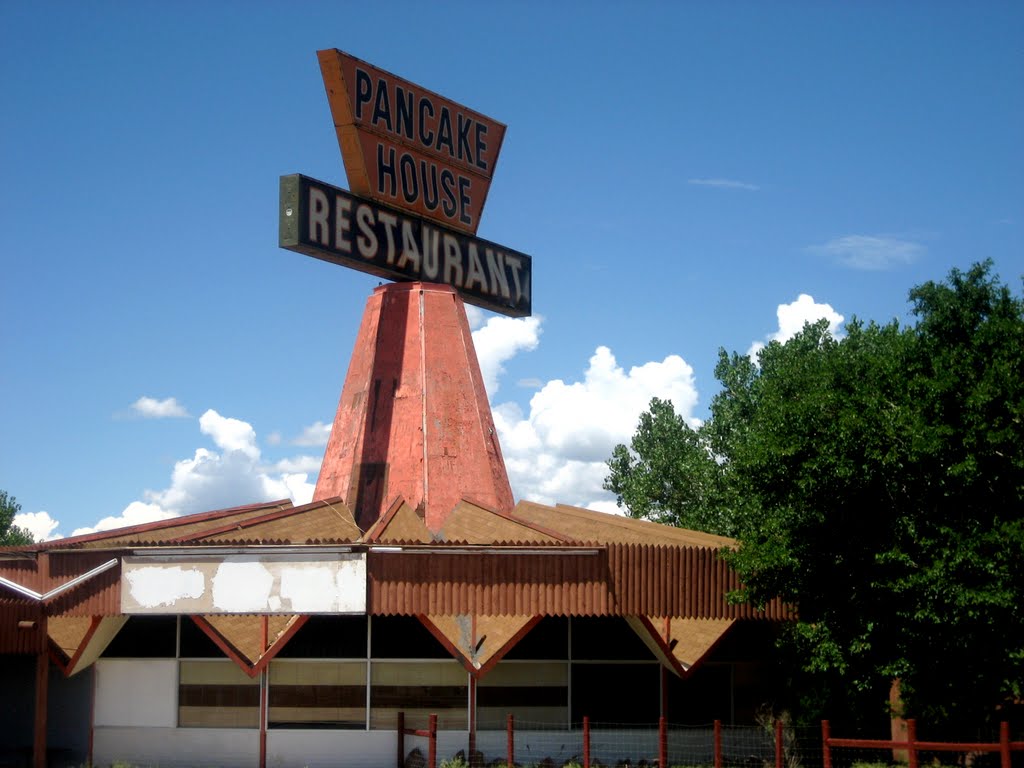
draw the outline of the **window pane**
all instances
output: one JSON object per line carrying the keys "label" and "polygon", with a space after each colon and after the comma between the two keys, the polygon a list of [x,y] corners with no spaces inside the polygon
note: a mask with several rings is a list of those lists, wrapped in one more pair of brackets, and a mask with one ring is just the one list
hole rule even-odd
{"label": "window pane", "polygon": [[366,616],[311,616],[281,650],[277,658],[307,658],[329,659],[333,658],[366,659]]}
{"label": "window pane", "polygon": [[274,660],[269,666],[269,727],[314,728],[364,728],[366,720],[366,662],[300,661]]}
{"label": "window pane", "polygon": [[405,711],[406,728],[427,728],[429,714],[438,714],[438,729],[467,729],[468,685],[468,673],[455,661],[432,661],[428,662],[374,662],[371,666],[371,729],[392,729],[396,727],[398,711]]}
{"label": "window pane", "polygon": [[190,727],[257,728],[259,721],[259,680],[250,677],[231,661],[180,661],[179,666],[179,727]]}
{"label": "window pane", "polygon": [[519,728],[528,729],[534,724],[551,727],[566,728],[568,721],[568,664],[564,662],[511,662],[502,660],[477,685],[477,726],[482,729],[500,729],[505,727],[508,713],[515,717]]}
{"label": "window pane", "polygon": [[177,616],[131,616],[103,652],[102,657],[107,658],[175,658],[176,652]]}

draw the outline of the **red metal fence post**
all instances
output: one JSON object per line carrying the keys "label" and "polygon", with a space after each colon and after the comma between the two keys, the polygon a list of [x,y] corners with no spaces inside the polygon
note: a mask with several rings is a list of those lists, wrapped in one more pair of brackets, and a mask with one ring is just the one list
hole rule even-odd
{"label": "red metal fence post", "polygon": [[583,716],[583,768],[590,768],[590,725],[588,716]]}
{"label": "red metal fence post", "polygon": [[1001,721],[1000,725],[999,740],[1001,764],[1001,768],[1011,768],[1011,757],[1009,733],[1009,723],[1006,721]]}
{"label": "red metal fence post", "polygon": [[659,722],[658,757],[658,764],[659,768],[667,768],[668,764],[668,760],[667,755],[668,751],[667,738],[667,720],[665,716],[660,716]]}
{"label": "red metal fence post", "polygon": [[512,714],[508,714],[507,719],[507,768],[513,768],[514,764],[514,718]]}
{"label": "red metal fence post", "polygon": [[404,710],[397,713],[397,768],[403,768],[405,751],[404,748],[405,722]]}
{"label": "red metal fence post", "polygon": [[437,714],[430,714],[429,719],[429,755],[428,760],[429,768],[437,768]]}
{"label": "red metal fence post", "polygon": [[918,768],[918,759],[916,725],[916,719],[907,719],[907,726],[908,756],[908,764],[909,768]]}
{"label": "red metal fence post", "polygon": [[714,768],[722,768],[722,755],[721,732],[721,721],[716,719],[714,722],[713,730],[714,738]]}
{"label": "red metal fence post", "polygon": [[776,719],[774,723],[775,749],[775,764],[776,768],[783,768],[783,725],[781,719]]}
{"label": "red metal fence post", "polygon": [[823,760],[823,768],[832,768],[831,752],[830,747],[830,726],[828,720],[821,720],[822,738]]}

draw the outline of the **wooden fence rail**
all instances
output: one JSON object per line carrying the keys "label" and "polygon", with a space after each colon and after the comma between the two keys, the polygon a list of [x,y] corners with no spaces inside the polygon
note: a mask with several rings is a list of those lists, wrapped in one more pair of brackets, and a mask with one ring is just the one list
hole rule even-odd
{"label": "wooden fence rail", "polygon": [[999,741],[979,743],[973,742],[945,742],[919,741],[916,737],[916,720],[907,719],[907,736],[906,741],[839,738],[831,736],[829,720],[822,720],[823,768],[832,768],[832,748],[865,748],[898,750],[907,752],[908,768],[919,768],[919,751],[971,752],[1000,752],[1001,768],[1011,768],[1011,751],[1024,751],[1024,742],[1010,742],[1009,725],[1006,721],[1000,723]]}

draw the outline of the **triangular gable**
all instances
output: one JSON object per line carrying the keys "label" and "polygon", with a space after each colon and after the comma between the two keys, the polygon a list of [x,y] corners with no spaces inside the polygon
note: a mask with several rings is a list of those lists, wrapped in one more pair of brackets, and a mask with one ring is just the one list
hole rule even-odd
{"label": "triangular gable", "polygon": [[249,542],[274,542],[303,543],[314,540],[340,542],[356,541],[361,535],[349,509],[339,498],[313,502],[299,507],[276,510],[269,513],[241,520],[233,520],[195,533],[182,536],[170,543],[184,543],[192,541],[207,543],[223,543],[243,540]]}
{"label": "triangular gable", "polygon": [[540,620],[540,616],[513,615],[495,616],[475,616],[464,614],[455,616],[435,615],[420,615],[419,620],[474,677],[481,678],[523,638]]}
{"label": "triangular gable", "polygon": [[255,677],[280,651],[308,619],[306,615],[280,616],[240,615],[219,615],[191,616],[197,626],[233,661],[250,677]]}
{"label": "triangular gable", "polygon": [[626,616],[626,621],[663,665],[681,677],[687,674],[702,661],[717,643],[729,631],[735,619],[703,619]]}
{"label": "triangular gable", "polygon": [[400,543],[404,544],[417,543],[429,544],[434,541],[433,537],[422,520],[403,498],[398,497],[388,509],[365,533],[362,540],[369,543]]}
{"label": "triangular gable", "polygon": [[565,542],[570,540],[556,531],[516,517],[514,514],[492,510],[464,499],[460,501],[448,516],[440,533],[441,539],[448,542],[459,542],[471,544],[552,543]]}
{"label": "triangular gable", "polygon": [[114,637],[127,621],[128,616],[87,617],[68,617],[58,616],[47,619],[47,629],[50,645],[51,657],[66,676],[71,676],[88,667],[99,657]]}

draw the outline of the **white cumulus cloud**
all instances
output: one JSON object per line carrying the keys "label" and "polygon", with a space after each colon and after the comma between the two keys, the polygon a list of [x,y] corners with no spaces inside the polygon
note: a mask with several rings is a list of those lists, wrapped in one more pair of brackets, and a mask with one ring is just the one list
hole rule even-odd
{"label": "white cumulus cloud", "polygon": [[778,341],[784,343],[801,331],[805,325],[823,319],[828,320],[829,332],[836,337],[842,335],[840,327],[844,320],[844,316],[838,313],[828,303],[817,303],[809,294],[800,294],[796,300],[788,304],[780,304],[777,309],[778,329],[766,337],[766,341],[754,341],[746,353],[755,361],[758,353],[771,341]]}
{"label": "white cumulus cloud", "polygon": [[134,501],[126,507],[120,515],[106,517],[97,522],[95,526],[79,528],[72,531],[72,536],[83,535],[96,532],[111,530],[122,527],[138,525],[146,523],[170,518],[176,515],[163,509],[158,505]]}
{"label": "white cumulus cloud", "polygon": [[145,490],[143,498],[132,502],[118,515],[106,517],[91,527],[76,529],[72,535],[108,530],[194,513],[290,497],[296,505],[308,503],[312,498],[315,482],[309,480],[318,471],[319,459],[303,456],[283,460],[269,466],[262,462],[255,429],[246,421],[221,415],[210,408],[198,419],[200,432],[210,438],[217,450],[206,447],[198,447],[192,456],[176,461],[167,487],[159,490]]}
{"label": "white cumulus cloud", "polygon": [[211,409],[205,412],[199,419],[200,429],[202,433],[210,436],[218,447],[229,453],[234,452],[240,452],[253,459],[258,459],[261,454],[256,444],[256,435],[252,426],[246,422],[237,419],[224,417]]}
{"label": "white cumulus cloud", "polygon": [[635,431],[640,414],[647,408],[652,397],[672,400],[677,412],[695,424],[693,414],[698,398],[692,368],[681,357],[674,355],[626,370],[618,364],[611,350],[602,346],[596,350],[580,380],[567,383],[561,380],[548,381],[530,400],[529,413],[524,414],[516,403],[505,403],[494,406],[493,413],[513,491],[517,497],[542,503],[564,503],[610,511],[615,509],[614,499],[601,487],[608,471],[605,463],[617,443],[628,443]]}
{"label": "white cumulus cloud", "polygon": [[922,244],[901,238],[887,235],[848,235],[834,238],[823,244],[809,247],[811,251],[829,256],[841,265],[856,269],[876,271],[886,270],[913,263],[927,251]]}
{"label": "white cumulus cloud", "polygon": [[499,390],[499,378],[504,371],[504,364],[518,353],[535,349],[539,342],[542,320],[536,316],[517,318],[493,316],[472,332],[473,342],[479,361],[486,391],[492,399]]}
{"label": "white cumulus cloud", "polygon": [[44,511],[39,512],[21,513],[14,516],[13,524],[29,532],[36,542],[48,541],[61,536],[55,532],[60,523]]}
{"label": "white cumulus cloud", "polygon": [[332,427],[332,423],[325,423],[319,420],[310,425],[305,427],[299,435],[290,442],[294,445],[316,447],[322,447],[327,445]]}
{"label": "white cumulus cloud", "polygon": [[173,397],[160,400],[154,398],[142,396],[130,406],[134,412],[144,418],[189,418],[188,410]]}

